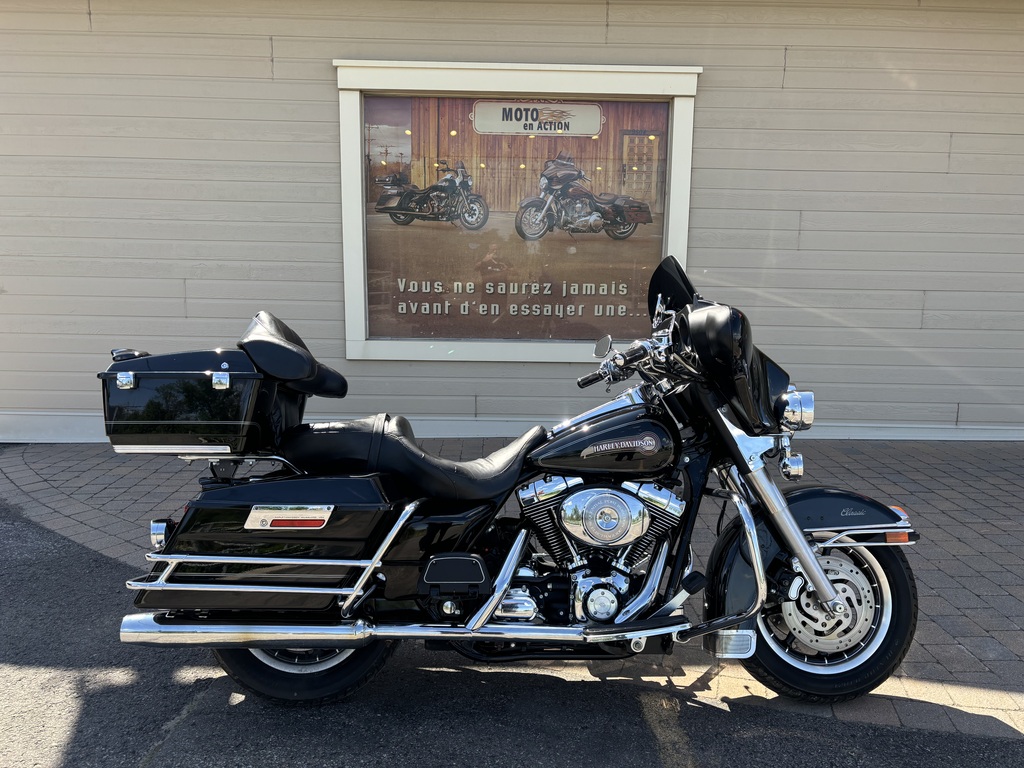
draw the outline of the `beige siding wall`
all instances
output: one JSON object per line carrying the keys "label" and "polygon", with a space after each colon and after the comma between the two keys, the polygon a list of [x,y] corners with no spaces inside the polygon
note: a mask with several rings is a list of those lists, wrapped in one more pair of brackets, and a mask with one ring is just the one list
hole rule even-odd
{"label": "beige siding wall", "polygon": [[761,345],[818,394],[821,423],[839,426],[888,422],[913,427],[1011,428],[1008,437],[1024,435],[1024,8],[1010,0],[879,0],[764,3],[594,2],[375,2],[247,0],[0,0],[0,439],[99,436],[97,370],[105,366],[110,347],[131,345],[157,352],[230,343],[255,311],[266,308],[293,323],[317,353],[352,377],[350,398],[313,406],[312,414],[342,417],[386,409],[407,414],[426,432],[514,431],[523,421],[553,421],[596,402],[603,392],[578,393],[573,383],[583,366],[352,362],[344,361],[337,93],[333,58],[703,65],[696,101],[689,269],[698,288],[748,310]]}

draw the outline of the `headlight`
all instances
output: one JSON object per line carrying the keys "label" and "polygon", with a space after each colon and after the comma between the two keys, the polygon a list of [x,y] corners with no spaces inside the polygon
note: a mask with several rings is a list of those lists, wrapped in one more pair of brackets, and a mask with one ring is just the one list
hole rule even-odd
{"label": "headlight", "polygon": [[790,430],[797,431],[808,429],[812,426],[814,418],[814,396],[812,391],[798,391],[791,385],[789,390],[778,399],[776,406],[776,412],[783,426]]}
{"label": "headlight", "polygon": [[542,175],[539,182],[539,187],[540,193],[542,196],[548,185],[548,179]]}

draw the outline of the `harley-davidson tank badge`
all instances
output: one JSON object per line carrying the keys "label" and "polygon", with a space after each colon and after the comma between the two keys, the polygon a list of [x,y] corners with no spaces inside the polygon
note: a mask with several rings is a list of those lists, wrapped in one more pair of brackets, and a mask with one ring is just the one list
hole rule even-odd
{"label": "harley-davidson tank badge", "polygon": [[592,444],[582,451],[581,458],[586,458],[590,456],[610,453],[639,452],[646,455],[654,455],[660,448],[660,441],[657,436],[652,433],[645,433],[635,438],[620,439],[604,441]]}

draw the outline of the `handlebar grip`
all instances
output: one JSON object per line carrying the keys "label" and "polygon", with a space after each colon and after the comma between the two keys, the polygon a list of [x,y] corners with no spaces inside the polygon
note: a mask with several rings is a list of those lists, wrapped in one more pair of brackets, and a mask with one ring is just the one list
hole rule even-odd
{"label": "handlebar grip", "polygon": [[577,386],[582,389],[588,387],[601,381],[604,379],[604,375],[600,372],[593,372],[577,379]]}

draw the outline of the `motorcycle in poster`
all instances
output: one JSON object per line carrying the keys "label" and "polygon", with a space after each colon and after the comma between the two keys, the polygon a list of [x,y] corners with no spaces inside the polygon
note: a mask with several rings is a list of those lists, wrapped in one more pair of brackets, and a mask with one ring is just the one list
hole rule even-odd
{"label": "motorcycle in poster", "polygon": [[423,189],[409,183],[408,179],[402,172],[374,179],[383,189],[374,209],[379,213],[386,213],[396,225],[409,225],[416,219],[435,221],[458,221],[467,230],[479,230],[486,224],[490,212],[482,195],[472,193],[473,179],[460,159],[450,168],[446,160],[440,160],[437,164],[439,173],[443,174],[440,180],[427,188]]}
{"label": "motorcycle in poster", "polygon": [[[621,659],[643,654],[670,654],[677,644],[699,638],[716,657],[740,659],[753,676],[780,694],[807,701],[838,702],[872,691],[892,674],[909,649],[917,621],[917,587],[903,548],[919,539],[905,511],[854,492],[830,488],[780,489],[770,464],[786,479],[799,480],[804,466],[791,441],[814,422],[814,396],[791,385],[789,374],[754,345],[751,325],[742,311],[701,297],[671,257],[654,270],[649,287],[650,334],[615,352],[608,337],[599,344],[600,367],[576,381],[578,386],[634,384],[588,412],[551,427],[536,426],[488,457],[458,463],[421,450],[408,419],[386,413],[354,420],[304,424],[301,419],[308,397],[345,397],[349,387],[344,375],[317,361],[298,334],[269,313],[258,313],[235,347],[160,355],[119,348],[103,379],[106,432],[117,451],[209,459],[211,472],[179,518],[151,522],[152,572],[129,581],[137,612],[123,618],[120,639],[131,644],[209,648],[239,686],[288,704],[328,702],[352,695],[378,672],[401,641],[417,641],[482,662]],[[699,515],[716,514],[723,510],[711,551],[695,552],[694,527]],[[517,513],[500,515],[508,501]]]}

